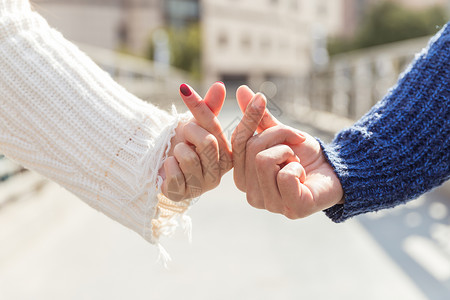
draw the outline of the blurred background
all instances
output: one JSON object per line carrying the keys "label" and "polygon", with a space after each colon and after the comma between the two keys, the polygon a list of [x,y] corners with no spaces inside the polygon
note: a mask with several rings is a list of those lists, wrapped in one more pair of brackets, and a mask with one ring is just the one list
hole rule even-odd
{"label": "blurred background", "polygon": [[[168,270],[156,263],[157,250],[137,235],[90,208],[60,187],[0,156],[0,299],[345,299],[450,299],[450,189],[448,184],[406,205],[387,211],[361,216],[339,225],[333,223],[320,213],[304,220],[290,221],[281,216],[253,209],[246,203],[245,196],[234,187],[231,172],[225,176],[219,188],[204,195],[190,213],[194,223],[194,239],[191,245],[181,233],[163,242],[173,258]],[[186,81],[203,93],[211,83],[220,80],[227,85],[228,98],[220,118],[227,134],[232,132],[241,117],[234,96],[236,88],[243,83],[267,95],[271,111],[281,120],[327,141],[340,129],[351,124],[381,99],[418,52],[427,45],[429,39],[450,19],[450,0],[441,0],[172,0],[33,0],[33,7],[67,38],[75,43],[126,88],[143,99],[167,109],[174,103],[183,111],[177,87]]]}

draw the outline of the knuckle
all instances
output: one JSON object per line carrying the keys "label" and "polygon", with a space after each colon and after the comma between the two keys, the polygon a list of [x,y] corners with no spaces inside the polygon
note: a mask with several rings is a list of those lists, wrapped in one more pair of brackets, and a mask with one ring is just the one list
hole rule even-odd
{"label": "knuckle", "polygon": [[286,125],[282,124],[279,124],[273,127],[275,131],[290,132],[290,131]]}
{"label": "knuckle", "polygon": [[196,154],[194,153],[186,153],[182,158],[180,162],[180,164],[181,164],[186,167],[194,167],[199,164],[199,160]]}
{"label": "knuckle", "polygon": [[267,210],[272,213],[281,213],[281,210],[278,204],[277,203],[269,202],[270,203],[266,203],[265,206],[266,210]]}
{"label": "knuckle", "polygon": [[301,211],[297,211],[293,213],[293,217],[296,219],[303,219],[311,215],[312,214],[304,210],[299,210]]}
{"label": "knuckle", "polygon": [[255,157],[255,165],[257,170],[259,171],[263,171],[267,163],[266,162],[266,157],[260,153],[258,153]]}
{"label": "knuckle", "polygon": [[216,178],[215,179],[215,180],[208,183],[207,184],[204,189],[206,191],[204,192],[214,189],[220,185],[221,179],[222,178],[218,177]]}
{"label": "knuckle", "polygon": [[217,149],[218,147],[218,142],[216,138],[211,134],[208,134],[202,141],[200,146],[201,146],[202,149],[211,148]]}
{"label": "knuckle", "polygon": [[272,129],[274,133],[275,132],[280,135],[287,135],[292,133],[292,130],[287,127],[287,126],[280,124],[281,125],[277,125],[271,128],[271,131]]}
{"label": "knuckle", "polygon": [[268,164],[267,162],[271,159],[268,156],[261,152],[260,152],[256,154],[255,159],[255,163],[260,164],[258,165],[264,164]]}
{"label": "knuckle", "polygon": [[247,201],[252,207],[260,209],[263,209],[264,207],[263,203],[260,202],[257,196],[256,198],[255,195],[251,193],[247,193],[246,197],[247,199]]}
{"label": "knuckle", "polygon": [[286,183],[293,179],[293,176],[288,172],[282,169],[282,171],[281,169],[277,175],[277,181],[282,184]]}
{"label": "knuckle", "polygon": [[289,219],[291,220],[295,220],[299,219],[295,213],[289,212],[284,212],[283,215]]}
{"label": "knuckle", "polygon": [[246,189],[245,184],[237,183],[235,183],[237,188],[242,192],[246,192]]}
{"label": "knuckle", "polygon": [[286,153],[290,155],[295,155],[295,153],[291,147],[287,145],[283,144],[279,146],[283,149],[284,153]]}
{"label": "knuckle", "polygon": [[258,172],[262,172],[265,173],[273,170],[276,164],[275,163],[270,157],[265,154],[260,152],[261,153],[256,154],[255,159],[255,165]]}
{"label": "knuckle", "polygon": [[183,128],[184,131],[192,131],[194,127],[199,126],[195,123],[193,123],[195,122],[191,120],[191,121],[185,124]]}
{"label": "knuckle", "polygon": [[203,101],[197,101],[193,104],[193,108],[198,110],[202,110],[200,109],[203,108],[203,103],[204,105]]}
{"label": "knuckle", "polygon": [[184,177],[182,174],[178,173],[177,174],[173,174],[169,175],[168,176],[166,179],[168,183],[168,189],[169,191],[173,191],[180,190],[180,189],[184,184]]}
{"label": "knuckle", "polygon": [[184,143],[177,143],[174,147],[174,153],[175,155],[179,153],[181,151],[182,151],[183,146],[184,148]]}
{"label": "knuckle", "polygon": [[258,136],[253,136],[247,141],[246,148],[246,152],[252,155],[252,156],[256,156],[257,152],[258,154],[262,148],[259,141]]}
{"label": "knuckle", "polygon": [[299,213],[299,212],[296,211],[291,209],[290,207],[286,206],[285,206],[283,210],[283,215],[289,219],[292,220],[300,219],[301,217]]}

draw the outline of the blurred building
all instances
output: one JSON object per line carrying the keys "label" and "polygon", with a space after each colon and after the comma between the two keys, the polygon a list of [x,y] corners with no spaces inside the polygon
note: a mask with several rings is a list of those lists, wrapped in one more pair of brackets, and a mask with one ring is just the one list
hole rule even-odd
{"label": "blurred building", "polygon": [[166,25],[169,25],[177,28],[184,27],[189,24],[198,22],[200,19],[200,5],[199,0],[164,0],[164,9],[165,21]]}
{"label": "blurred building", "polygon": [[159,27],[170,25],[181,27],[188,23],[199,19],[199,8],[198,0],[70,0],[34,0],[33,5],[49,22],[53,26],[62,32],[68,39],[87,44],[112,49],[125,49],[137,54],[142,54],[148,46],[152,31]]}
{"label": "blurred building", "polygon": [[327,1],[323,0],[310,1],[304,0],[252,0],[246,1],[226,0],[50,0],[34,0],[34,6],[52,25],[64,33],[67,38],[79,42],[111,49],[125,49],[142,55],[148,45],[151,32],[156,28],[166,25],[181,27],[201,19],[203,26],[203,58],[204,74],[207,81],[222,80],[228,82],[244,82],[256,85],[275,77],[291,76],[305,73],[315,64],[326,63],[327,58],[325,41],[328,34],[340,33],[343,29],[342,18],[343,9],[342,0]]}
{"label": "blurred building", "polygon": [[369,7],[373,4],[380,1],[378,0],[343,0],[343,14],[342,16],[345,30],[341,32],[340,36],[350,37],[354,35],[356,31],[358,26],[361,22],[364,15]]}
{"label": "blurred building", "polygon": [[323,0],[310,1],[304,0],[250,0],[246,1],[228,0],[202,0],[202,18],[204,45],[203,52],[204,73],[209,80],[221,80],[229,85],[247,83],[256,88],[262,83],[276,78],[291,77],[308,72],[313,66],[315,57],[317,64],[326,63],[327,58],[325,41],[328,34],[335,34],[342,31],[342,0],[329,1]]}

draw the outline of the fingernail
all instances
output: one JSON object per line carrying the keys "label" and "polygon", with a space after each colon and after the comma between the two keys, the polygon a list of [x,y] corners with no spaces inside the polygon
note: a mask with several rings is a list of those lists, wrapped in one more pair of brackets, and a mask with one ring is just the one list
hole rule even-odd
{"label": "fingernail", "polygon": [[186,84],[182,84],[180,87],[180,91],[183,95],[187,97],[192,95],[192,91],[191,90]]}
{"label": "fingernail", "polygon": [[221,85],[226,85],[221,81],[217,81],[216,83],[223,84]]}
{"label": "fingernail", "polygon": [[306,139],[306,137],[302,134],[297,132],[296,134],[297,134],[302,141],[303,143]]}
{"label": "fingernail", "polygon": [[255,98],[252,104],[252,107],[256,109],[264,109],[266,103],[264,95],[260,93],[256,94]]}

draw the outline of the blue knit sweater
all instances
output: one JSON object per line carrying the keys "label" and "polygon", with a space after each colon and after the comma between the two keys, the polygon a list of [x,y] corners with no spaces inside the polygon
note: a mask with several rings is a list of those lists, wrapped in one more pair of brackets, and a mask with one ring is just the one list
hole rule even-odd
{"label": "blue knit sweater", "polygon": [[396,86],[376,105],[363,117],[351,127],[338,133],[331,144],[322,146],[326,157],[333,167],[343,187],[345,199],[345,204],[334,206],[324,211],[333,221],[340,222],[359,214],[396,206],[415,198],[446,181],[450,176],[450,22],[431,41],[427,48],[418,55],[407,71],[403,73]]}

